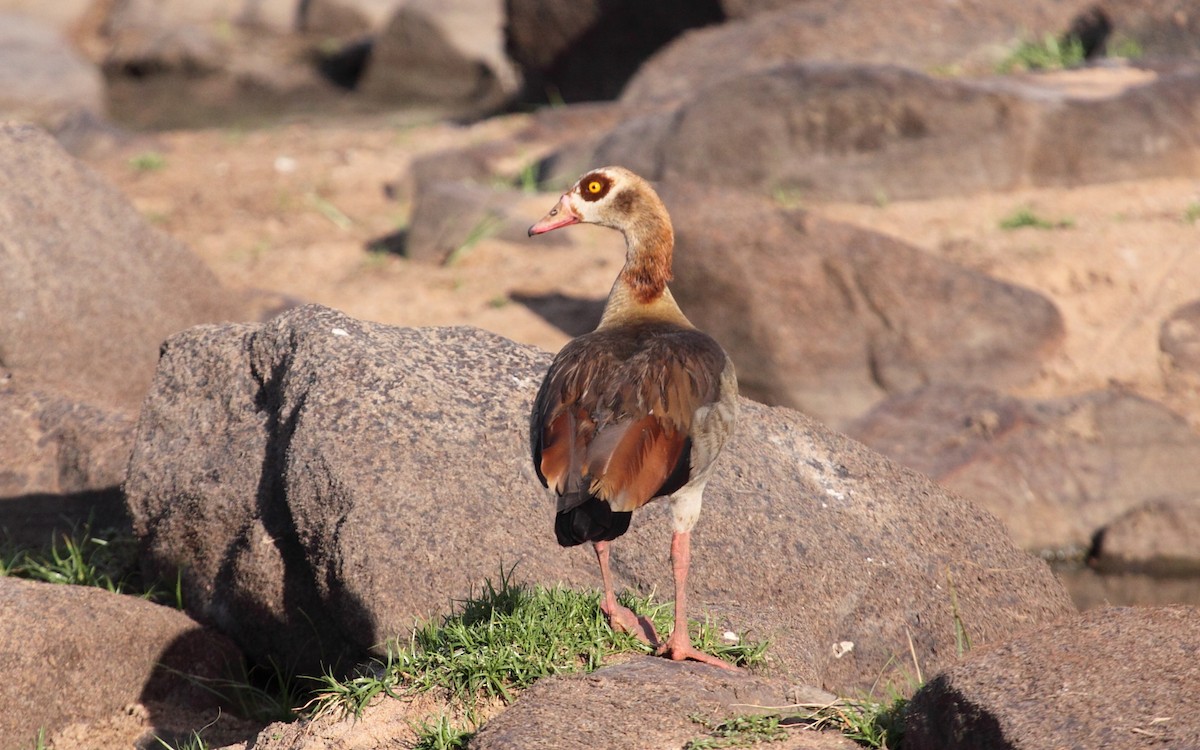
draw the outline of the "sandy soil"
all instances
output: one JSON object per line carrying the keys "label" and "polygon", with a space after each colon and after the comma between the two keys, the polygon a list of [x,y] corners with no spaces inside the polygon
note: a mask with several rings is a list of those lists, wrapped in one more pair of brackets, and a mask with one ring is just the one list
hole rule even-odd
{"label": "sandy soil", "polygon": [[[411,204],[403,175],[415,156],[512,132],[524,122],[519,115],[465,127],[443,124],[399,124],[378,118],[349,123],[295,124],[247,132],[224,130],[183,131],[149,136],[92,158],[90,162],[120,188],[149,220],[194,249],[229,287],[263,289],[335,307],[355,317],[399,325],[474,325],[554,351],[568,336],[512,297],[556,292],[583,298],[603,298],[621,261],[619,239],[591,226],[572,229],[578,242],[571,248],[485,238],[447,267],[433,267],[369,249],[372,242],[405,228]],[[878,205],[840,204],[810,205],[814,211],[900,237],[941,257],[1039,291],[1053,299],[1066,318],[1066,344],[1019,395],[1049,398],[1118,383],[1181,412],[1200,430],[1200,394],[1165,377],[1157,342],[1161,322],[1173,309],[1200,296],[1200,220],[1186,215],[1200,205],[1199,178],[1149,180],[1063,189],[1040,189]],[[1024,207],[1057,228],[1002,229],[1001,221]],[[530,223],[553,204],[553,195],[527,200]],[[134,165],[147,153],[162,154],[161,166],[148,169]]]}

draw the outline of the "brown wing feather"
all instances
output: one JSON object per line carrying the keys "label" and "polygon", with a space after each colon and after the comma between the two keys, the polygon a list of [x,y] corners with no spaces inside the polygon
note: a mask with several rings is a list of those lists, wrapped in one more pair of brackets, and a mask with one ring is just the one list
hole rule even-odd
{"label": "brown wing feather", "polygon": [[530,434],[534,465],[543,481],[560,495],[559,511],[579,505],[594,496],[609,500],[616,512],[642,506],[665,489],[664,481],[677,488],[685,481],[688,468],[685,452],[696,410],[719,399],[719,380],[726,363],[725,354],[711,338],[693,329],[667,324],[647,324],[595,331],[573,340],[559,353],[548,372],[534,404]]}
{"label": "brown wing feather", "polygon": [[[679,462],[686,440],[685,434],[671,428],[655,415],[649,415],[628,424],[621,439],[611,449],[590,458],[589,473],[592,478],[589,491],[592,495],[608,501],[613,510],[621,512],[634,510],[656,496]],[[594,441],[588,449],[596,449],[598,441]]]}

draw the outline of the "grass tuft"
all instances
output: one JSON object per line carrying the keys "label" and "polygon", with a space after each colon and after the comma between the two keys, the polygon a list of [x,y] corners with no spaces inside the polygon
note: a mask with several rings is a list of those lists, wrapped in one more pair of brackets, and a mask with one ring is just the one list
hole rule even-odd
{"label": "grass tuft", "polygon": [[1045,230],[1058,229],[1066,229],[1075,225],[1072,219],[1061,219],[1053,221],[1044,218],[1036,214],[1029,206],[1017,208],[1014,212],[1000,220],[998,224],[1001,229],[1009,231],[1024,228],[1033,228]]}
{"label": "grass tuft", "polygon": [[534,161],[526,164],[521,170],[518,176],[518,183],[522,191],[527,194],[534,194],[540,191],[540,186],[538,177],[539,167],[538,162]]}
{"label": "grass tuft", "polygon": [[904,724],[909,699],[897,696],[887,702],[870,700],[852,701],[840,701],[836,704],[817,711],[812,726],[816,728],[830,727],[838,730],[846,737],[867,747],[883,750],[895,750],[900,747],[904,732]]}
{"label": "grass tuft", "polygon": [[299,689],[300,680],[272,660],[267,664],[256,664],[247,668],[237,664],[236,672],[232,677],[220,678],[203,677],[185,673],[160,664],[161,668],[215,697],[220,703],[229,707],[237,716],[266,723],[277,721],[289,722],[297,718],[297,714],[311,695]]}
{"label": "grass tuft", "polygon": [[445,266],[453,266],[459,262],[480,242],[489,237],[497,231],[503,223],[503,217],[494,212],[489,212],[480,219],[472,228],[459,246],[448,255],[445,261]]}
{"label": "grass tuft", "polygon": [[175,743],[171,743],[158,736],[154,737],[160,747],[166,750],[209,750],[209,746],[198,731],[193,731],[182,740]]}
{"label": "grass tuft", "polygon": [[718,748],[742,747],[754,744],[773,742],[786,739],[787,731],[782,725],[782,717],[778,715],[749,715],[735,716],[720,722],[713,722],[694,714],[691,719],[708,729],[708,736],[691,740],[684,746],[684,750],[710,750]]}
{"label": "grass tuft", "polygon": [[457,727],[444,713],[433,723],[423,722],[413,727],[416,734],[416,741],[412,750],[466,750],[468,743],[474,736],[474,732]]}
{"label": "grass tuft", "polygon": [[166,165],[166,160],[163,154],[155,151],[147,151],[130,158],[128,161],[129,166],[136,171],[141,172],[150,172],[162,170]]}
{"label": "grass tuft", "polygon": [[54,535],[48,545],[37,550],[7,546],[0,550],[0,575],[58,584],[90,586],[103,589],[113,593],[134,595],[179,609],[183,609],[181,572],[173,582],[148,582],[143,580],[138,569],[137,542],[130,534],[111,529],[93,531],[92,521],[88,521]]}
{"label": "grass tuft", "polygon": [[1069,37],[1062,39],[1052,34],[1047,34],[1040,40],[1027,40],[1020,42],[1010,55],[998,64],[997,69],[999,73],[1010,73],[1018,71],[1032,71],[1065,69],[1079,66],[1086,60],[1082,41],[1076,37]]}
{"label": "grass tuft", "polygon": [[[337,711],[357,715],[377,696],[442,690],[470,711],[482,699],[493,698],[509,703],[517,693],[547,675],[596,670],[614,655],[625,652],[646,653],[650,649],[630,635],[612,632],[599,610],[599,593],[580,593],[563,587],[524,586],[514,583],[510,571],[501,573],[498,583],[486,580],[481,591],[456,604],[456,611],[437,622],[425,622],[413,632],[407,645],[389,644],[385,658],[371,663],[364,672],[345,681],[324,675],[316,712]],[[723,642],[716,628],[708,623],[691,628],[695,645],[734,663],[755,664],[762,660],[767,644],[739,642],[735,646]],[[671,604],[654,604],[647,598],[623,596],[623,603],[650,618],[662,633],[670,626]]]}
{"label": "grass tuft", "polygon": [[908,699],[896,694],[887,702],[870,699],[856,700],[838,700],[828,705],[797,705],[795,711],[783,713],[742,715],[728,718],[720,722],[711,722],[700,716],[691,716],[692,720],[709,730],[706,736],[691,740],[685,746],[685,750],[710,750],[716,748],[744,747],[755,744],[779,741],[787,738],[789,729],[832,730],[866,747],[882,750],[897,750],[901,745]]}
{"label": "grass tuft", "polygon": [[354,221],[334,204],[320,195],[315,191],[311,191],[305,195],[308,204],[340,230],[346,231],[354,227]]}
{"label": "grass tuft", "polygon": [[1187,206],[1183,214],[1183,221],[1189,225],[1193,225],[1200,221],[1200,201],[1194,201]]}

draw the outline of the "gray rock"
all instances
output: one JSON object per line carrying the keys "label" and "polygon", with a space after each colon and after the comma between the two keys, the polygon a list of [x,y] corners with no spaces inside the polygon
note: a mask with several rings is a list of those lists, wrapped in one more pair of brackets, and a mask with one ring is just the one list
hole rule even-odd
{"label": "gray rock", "polygon": [[[519,580],[594,588],[600,581],[590,550],[557,548],[550,533],[553,509],[533,475],[526,447],[527,412],[549,356],[475,329],[400,329],[360,322],[325,308],[307,307],[288,312],[266,325],[204,327],[181,333],[167,342],[152,393],[144,405],[125,489],[150,572],[185,569],[183,585],[194,616],[217,624],[257,658],[300,667],[356,656],[464,597],[483,580],[515,564]],[[953,590],[972,640],[982,644],[1072,610],[1064,592],[1044,564],[1013,547],[994,518],[794,412],[743,402],[743,421],[708,491],[706,509],[695,535],[691,582],[693,613],[771,640],[775,674],[840,692],[901,679],[910,638],[923,665],[947,664],[955,658]],[[669,592],[667,511],[657,503],[638,516],[630,533],[613,546],[613,567],[622,586]]]}
{"label": "gray rock", "polygon": [[724,0],[731,17],[741,19],[687,33],[671,43],[639,69],[622,94],[622,100],[645,107],[650,103],[687,98],[694,91],[717,81],[802,61],[831,61],[903,66],[918,71],[947,70],[987,75],[1022,39],[1041,40],[1046,34],[1057,35],[1066,31],[1073,17],[1090,6],[1089,0],[1046,1],[1000,4],[986,0],[890,2],[883,13],[873,0]]}
{"label": "gray rock", "polygon": [[1118,86],[1102,95],[1073,93],[1065,77],[943,79],[896,67],[820,62],[792,62],[714,82],[679,102],[622,123],[590,150],[592,164],[620,163],[650,179],[736,187],[800,198],[865,201],[924,198],[1038,185],[1072,185],[1157,176],[1185,176],[1200,147],[1200,67],[1185,67],[1136,86]]}
{"label": "gray rock", "polygon": [[378,101],[407,104],[436,103],[481,113],[493,110],[508,102],[519,90],[520,78],[505,54],[503,30],[504,20],[503,0],[411,0],[400,5],[388,24],[375,38],[364,75],[357,88],[360,94]]}
{"label": "gray rock", "polygon": [[973,651],[966,659],[935,677],[915,695],[909,707],[904,746],[907,750],[1045,748],[1068,747],[1107,748],[1180,748],[1200,746],[1200,720],[1194,710],[1200,678],[1200,663],[1194,656],[1200,648],[1200,610],[1174,606],[1170,608],[1118,608],[1097,610],[1019,635],[995,648]]}
{"label": "gray rock", "polygon": [[1000,4],[984,0],[889,2],[884,12],[874,0],[722,0],[730,22],[691,31],[674,40],[639,68],[623,92],[621,99],[644,109],[653,103],[686,98],[700,88],[721,80],[796,62],[829,61],[898,65],[921,71],[940,71],[961,75],[989,75],[1010,56],[1020,43],[1074,35],[1088,38],[1095,57],[1120,53],[1131,45],[1140,50],[1139,63],[1200,57],[1200,14],[1174,0],[1096,3],[1091,0],[1042,1]]}
{"label": "gray rock", "polygon": [[77,34],[89,56],[105,70],[110,114],[115,121],[141,129],[178,128],[227,123],[234,118],[242,124],[257,117],[278,118],[282,112],[328,112],[345,105],[345,90],[326,78],[313,60],[322,56],[316,47],[330,39],[296,32],[302,16],[298,2],[282,0],[203,1],[194,4],[179,0],[116,0],[97,4]]}
{"label": "gray rock", "polygon": [[1025,401],[980,389],[938,384],[887,400],[847,429],[848,434],[900,462],[930,476],[948,488],[1002,518],[1017,542],[1028,549],[1087,551],[1096,532],[1130,510],[1156,498],[1200,496],[1200,441],[1184,419],[1158,403],[1115,389],[1044,401]]}
{"label": "gray rock", "polygon": [[[412,260],[440,264],[482,239],[495,236],[512,241],[527,240],[527,230],[541,211],[545,211],[546,198],[541,193],[531,196],[514,189],[497,189],[465,181],[426,183],[417,194],[413,206],[409,229],[404,244],[404,255]],[[558,235],[549,235],[550,244],[566,244],[570,240]]]}
{"label": "gray rock", "polygon": [[121,489],[132,446],[135,422],[132,415],[122,411],[102,409],[41,392],[25,390],[10,382],[0,383],[0,540],[21,547],[40,547],[51,541],[57,528],[90,520],[96,529],[118,526],[124,518],[124,503]]}
{"label": "gray rock", "polygon": [[1200,15],[1196,11],[1195,3],[1173,0],[1140,0],[1126,3],[1106,2],[1101,6],[1110,17],[1114,28],[1113,39],[1130,42],[1140,48],[1144,59],[1157,60],[1200,57]]}
{"label": "gray rock", "polygon": [[217,19],[204,12],[194,13],[186,12],[188,4],[172,2],[164,3],[151,0],[113,0],[98,29],[108,44],[101,64],[111,75],[126,71],[136,75],[157,74],[169,70],[193,74],[210,73],[222,69],[229,53],[229,47],[210,30],[209,24]]}
{"label": "gray rock", "polygon": [[1162,324],[1160,330],[1159,347],[1165,356],[1164,368],[1168,375],[1180,373],[1200,380],[1200,300],[1186,304],[1173,311]]}
{"label": "gray rock", "polygon": [[527,97],[539,101],[590,101],[616,98],[626,82],[649,56],[686,29],[718,22],[725,16],[715,0],[674,0],[646,3],[629,0],[510,0],[507,4],[507,50],[525,77]]}
{"label": "gray rock", "polygon": [[66,39],[51,26],[19,14],[0,12],[0,120],[22,120],[53,128],[84,113],[101,117],[105,110],[103,81],[98,70],[74,51]]}
{"label": "gray rock", "polygon": [[1058,346],[1064,334],[1061,316],[1051,301],[1034,292],[943,261],[898,240],[801,211],[784,209],[750,194],[687,188],[674,181],[659,186],[678,233],[675,294],[692,321],[722,342],[737,365],[742,393],[756,400],[796,408],[837,427],[861,415],[888,394],[903,393],[930,382],[974,383],[1002,387],[1019,384],[1035,376],[1043,358]]}
{"label": "gray rock", "polygon": [[340,37],[375,33],[383,28],[405,0],[304,0],[299,3],[298,22],[299,28],[306,32],[316,34],[326,34]]}
{"label": "gray rock", "polygon": [[[549,189],[567,188],[561,181],[551,185],[541,185],[545,176],[539,169],[538,159],[547,153],[558,152],[571,148],[580,138],[581,133],[602,132],[613,127],[626,116],[619,106],[612,103],[589,103],[539,110],[524,121],[524,126],[511,133],[476,143],[417,156],[409,169],[391,188],[398,194],[418,196],[423,189],[438,182],[468,181],[483,185],[500,183],[515,186],[522,183],[522,170],[532,169],[540,186]],[[593,164],[582,164],[570,176],[571,182]]]}
{"label": "gray rock", "polygon": [[134,597],[115,594],[95,588],[42,583],[0,576],[0,665],[6,678],[0,682],[0,697],[7,708],[0,717],[0,746],[7,748],[32,747],[41,728],[49,734],[71,723],[107,717],[133,703],[215,707],[216,699],[196,683],[195,678],[213,680],[230,679],[241,664],[241,655],[227,639],[206,630],[181,612]]}
{"label": "gray rock", "polygon": [[61,33],[67,34],[73,25],[79,21],[92,4],[92,0],[62,0],[52,3],[47,3],[42,0],[0,0],[0,10],[9,13],[15,13],[51,26]]}
{"label": "gray rock", "polygon": [[[785,681],[744,673],[734,673],[696,664],[675,663],[647,656],[589,674],[551,677],[539,681],[511,707],[486,723],[472,741],[473,750],[568,750],[581,747],[608,750],[636,747],[683,748],[691,741],[708,738],[708,731],[700,719],[715,724],[734,716],[771,712],[771,708],[800,704],[820,705],[832,702],[836,697],[815,689],[795,689]],[[795,748],[823,748],[851,750],[859,746],[835,732],[831,737],[811,733],[811,743],[788,745]]]}
{"label": "gray rock", "polygon": [[171,333],[199,323],[240,317],[241,303],[221,286],[204,264],[179,243],[148,225],[129,203],[90,169],[67,155],[49,135],[31,125],[0,125],[0,223],[5,227],[0,247],[0,341],[0,362],[22,386],[55,393],[99,407],[136,411],[153,376],[160,343]]}
{"label": "gray rock", "polygon": [[1165,576],[1195,575],[1200,573],[1200,549],[1195,541],[1200,537],[1200,493],[1188,498],[1166,499],[1152,501],[1126,512],[1108,524],[1100,531],[1093,553],[1093,566],[1102,571],[1124,573],[1138,573]]}

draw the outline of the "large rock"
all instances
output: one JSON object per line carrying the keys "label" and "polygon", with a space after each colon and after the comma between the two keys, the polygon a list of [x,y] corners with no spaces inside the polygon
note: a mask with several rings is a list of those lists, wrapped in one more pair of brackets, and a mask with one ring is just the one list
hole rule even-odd
{"label": "large rock", "polygon": [[524,74],[527,98],[537,101],[583,101],[615,98],[645,59],[684,30],[719,22],[725,17],[716,0],[673,0],[651,3],[634,0],[507,0],[507,51]]}
{"label": "large rock", "polygon": [[92,405],[136,411],[153,377],[160,342],[172,333],[199,323],[240,317],[242,304],[221,286],[206,266],[179,243],[147,224],[127,200],[86,166],[69,157],[49,135],[31,125],[0,124],[0,263],[6,271],[0,275],[0,362],[23,387],[57,393]]}
{"label": "large rock", "polygon": [[356,89],[363,95],[379,101],[404,104],[435,103],[477,112],[486,112],[500,107],[516,95],[520,86],[519,76],[505,54],[503,33],[504,15],[503,0],[411,0],[400,5],[386,27],[375,37],[365,71]]}
{"label": "large rock", "polygon": [[850,435],[898,461],[928,475],[951,490],[993,512],[1004,521],[1019,544],[1030,549],[1087,551],[1097,531],[1128,511],[1152,500],[1200,497],[1200,439],[1182,418],[1158,403],[1115,389],[1043,401],[1025,401],[983,389],[938,384],[889,399],[846,430]]}
{"label": "large rock", "polygon": [[1106,2],[1100,5],[1111,18],[1114,39],[1131,42],[1142,50],[1143,56],[1151,61],[1185,57],[1194,58],[1200,57],[1200,12],[1194,0],[1135,0],[1128,2]]}
{"label": "large rock", "polygon": [[689,32],[671,43],[639,69],[621,96],[625,102],[642,105],[689,96],[691,92],[714,82],[785,64],[816,60],[900,65],[925,72],[936,69],[989,73],[1022,38],[1041,40],[1046,33],[1056,35],[1067,30],[1072,18],[1090,5],[1091,0],[1047,1],[1000,4],[986,0],[968,0],[952,3],[925,0],[880,3],[875,0],[806,0],[802,2],[725,0],[739,20]]}
{"label": "large rock", "polygon": [[0,0],[0,10],[15,13],[51,26],[61,33],[66,33],[85,13],[94,0],[62,0],[52,3],[47,3],[42,0]]}
{"label": "large rock", "polygon": [[[179,334],[166,343],[155,386],[143,409],[126,486],[129,507],[150,573],[183,569],[184,597],[195,617],[214,622],[258,658],[309,669],[361,654],[465,597],[481,581],[515,565],[519,580],[596,587],[601,583],[590,550],[558,548],[550,532],[554,508],[534,478],[526,447],[528,409],[550,356],[475,329],[400,329],[360,322],[325,308],[307,307],[287,312],[267,325],[206,326]],[[911,642],[924,666],[953,661],[956,613],[979,644],[1072,610],[1064,592],[1043,563],[1012,546],[996,519],[796,413],[743,401],[742,423],[709,489],[705,513],[696,533],[691,582],[693,613],[771,640],[774,669],[789,680],[847,691],[894,680]],[[631,532],[614,545],[613,565],[622,586],[670,592],[667,509],[659,502],[638,515]]]}
{"label": "large rock", "polygon": [[[469,746],[474,749],[499,748],[623,750],[629,748],[683,748],[691,740],[712,739],[704,721],[714,724],[731,715],[744,715],[754,710],[751,705],[776,706],[799,702],[829,704],[835,697],[819,690],[792,687],[784,680],[744,672],[736,674],[694,664],[680,664],[650,657],[639,657],[592,673],[545,677],[520,695],[511,707],[489,702],[474,707],[471,720],[454,718],[458,711],[420,697],[375,700],[357,716],[329,713],[288,723],[278,722],[263,728],[251,745],[255,750],[327,750],[333,748],[375,750],[416,745],[415,729],[450,715],[452,723],[483,725]],[[858,746],[838,733],[799,731],[795,738],[773,746],[782,750],[855,750]]]}
{"label": "large rock", "polygon": [[317,30],[311,35],[295,33],[306,20],[297,0],[206,0],[195,3],[178,0],[113,0],[95,3],[76,34],[84,51],[105,71],[110,114],[116,121],[142,129],[192,127],[212,123],[244,122],[255,116],[278,117],[281,112],[326,112],[343,104],[346,90],[328,79],[313,59],[321,59],[320,42],[330,40]]}
{"label": "large rock", "polygon": [[305,0],[297,5],[297,26],[306,32],[336,36],[349,36],[374,33],[383,28],[405,0]]}
{"label": "large rock", "polygon": [[117,526],[124,518],[124,503],[120,487],[126,472],[134,434],[134,418],[124,411],[103,409],[65,399],[54,394],[25,390],[9,382],[0,381],[0,541],[13,543],[21,547],[39,547],[51,541],[57,528],[90,520],[96,529]]}
{"label": "large rock", "polygon": [[888,394],[902,393],[930,382],[955,382],[1011,386],[1034,377],[1042,359],[1059,345],[1063,336],[1062,318],[1053,304],[1039,294],[935,258],[899,240],[796,210],[783,209],[752,195],[684,188],[678,181],[660,187],[676,227],[678,260],[673,291],[692,321],[721,341],[737,364],[743,393],[753,399],[796,408],[836,426],[857,417]]}
{"label": "large rock", "polygon": [[688,32],[675,39],[639,68],[622,93],[622,101],[642,107],[690,96],[692,92],[717,81],[792,63],[816,60],[898,65],[921,71],[942,71],[962,75],[989,75],[1012,55],[1020,43],[1073,35],[1085,42],[1085,50],[1096,58],[1136,46],[1144,60],[1157,61],[1200,57],[1200,16],[1193,1],[1153,0],[1096,3],[1092,0],[1040,0],[1018,3],[997,3],[990,0],[962,0],[951,3],[927,0],[881,2],[871,0],[723,0],[730,22]]}
{"label": "large rock", "polygon": [[1160,349],[1165,356],[1164,369],[1170,374],[1178,372],[1200,380],[1200,299],[1175,309],[1162,324],[1160,329],[1159,344]]}
{"label": "large rock", "polygon": [[40,583],[0,576],[0,670],[4,675],[0,691],[6,709],[0,716],[0,748],[32,748],[41,728],[49,734],[73,722],[106,717],[134,703],[214,707],[217,701],[198,680],[227,680],[238,673],[242,656],[227,639],[206,630],[181,612],[136,598],[87,587]]}
{"label": "large rock", "polygon": [[10,119],[29,121],[52,129],[80,116],[102,116],[105,110],[103,81],[99,71],[72,49],[68,41],[51,26],[18,14],[0,11],[0,121]]}
{"label": "large rock", "polygon": [[1123,514],[1104,527],[1097,536],[1091,560],[1094,567],[1103,571],[1119,573],[1135,573],[1165,576],[1194,576],[1200,573],[1200,549],[1195,542],[1200,536],[1200,492],[1194,498],[1150,501]]}
{"label": "large rock", "polygon": [[211,25],[219,20],[227,23],[233,20],[213,11],[211,4],[202,3],[192,9],[188,3],[147,0],[114,0],[95,9],[104,16],[88,19],[99,26],[85,32],[82,38],[87,48],[96,51],[102,38],[106,43],[100,63],[111,74],[126,72],[139,77],[168,70],[196,74],[216,71],[222,67],[229,50],[225,41],[211,29]]}
{"label": "large rock", "polygon": [[[567,750],[584,747],[600,750],[620,750],[624,748],[686,748],[690,742],[710,739],[703,721],[715,725],[729,718],[758,711],[769,713],[769,708],[799,704],[816,705],[830,703],[835,697],[812,689],[797,691],[785,681],[693,664],[682,664],[644,657],[586,675],[580,674],[545,678],[520,697],[516,704],[485,724],[471,744],[475,750]],[[861,747],[836,732],[829,733],[803,732],[808,742],[786,745],[794,749],[852,750]]]}
{"label": "large rock", "polygon": [[1190,65],[1166,74],[1115,72],[1119,83],[1095,83],[1081,92],[1070,85],[1076,76],[1105,76],[1103,71],[993,79],[944,79],[897,67],[821,62],[793,62],[724,79],[697,89],[682,101],[627,120],[606,134],[590,135],[549,163],[551,176],[572,179],[579,163],[620,163],[650,179],[736,187],[797,198],[866,201],[925,198],[1042,185],[1072,185],[1160,176],[1190,176],[1200,153],[1200,69]]}
{"label": "large rock", "polygon": [[1186,748],[1200,746],[1200,718],[1195,711],[1200,681],[1200,611],[1192,607],[1101,609],[1017,636],[998,648],[979,650],[932,680],[915,695],[909,706],[904,745],[905,750],[1045,748],[1072,747],[1103,748]]}
{"label": "large rock", "polygon": [[[404,255],[412,260],[440,264],[452,259],[456,253],[468,248],[485,237],[495,236],[512,241],[526,241],[531,218],[545,211],[546,196],[538,193],[530,194],[513,189],[502,190],[466,181],[440,181],[422,185],[415,198],[409,228],[404,241]],[[570,241],[561,235],[550,235],[548,244],[565,244]]]}

